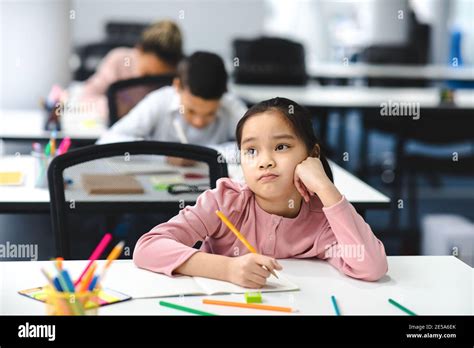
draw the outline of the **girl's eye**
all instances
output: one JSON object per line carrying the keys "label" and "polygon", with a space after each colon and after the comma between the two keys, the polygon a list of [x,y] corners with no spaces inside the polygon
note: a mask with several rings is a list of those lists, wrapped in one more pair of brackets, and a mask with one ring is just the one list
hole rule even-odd
{"label": "girl's eye", "polygon": [[250,148],[246,150],[245,153],[246,155],[253,156],[256,154],[256,150],[252,148]]}
{"label": "girl's eye", "polygon": [[289,145],[283,144],[279,144],[276,148],[277,152],[278,151],[284,150],[289,148]]}

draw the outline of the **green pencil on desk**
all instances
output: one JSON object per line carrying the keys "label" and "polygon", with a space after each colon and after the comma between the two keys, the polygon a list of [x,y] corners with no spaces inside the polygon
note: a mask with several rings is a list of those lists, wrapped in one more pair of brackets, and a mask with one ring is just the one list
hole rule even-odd
{"label": "green pencil on desk", "polygon": [[389,304],[390,303],[404,312],[410,315],[415,316],[416,316],[416,313],[415,313],[397,302],[394,300],[390,298],[388,300]]}
{"label": "green pencil on desk", "polygon": [[159,304],[166,307],[182,311],[189,313],[205,316],[214,316],[217,314],[214,314],[207,312],[202,311],[187,307],[164,301],[160,301]]}

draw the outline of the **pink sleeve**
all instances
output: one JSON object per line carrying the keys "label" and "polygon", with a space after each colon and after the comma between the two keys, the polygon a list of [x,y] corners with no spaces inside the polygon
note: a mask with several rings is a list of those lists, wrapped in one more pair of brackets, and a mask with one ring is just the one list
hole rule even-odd
{"label": "pink sleeve", "polygon": [[170,220],[155,227],[139,239],[135,247],[133,257],[134,262],[138,267],[172,276],[174,270],[199,250],[192,247],[197,241],[201,241],[210,236],[216,236],[220,231],[222,224],[215,211],[220,210],[225,213],[231,210],[234,205],[238,205],[244,199],[239,185],[226,178],[218,179],[216,189],[206,191],[199,196],[195,205],[186,207]]}
{"label": "pink sleeve", "polygon": [[388,270],[388,265],[384,247],[381,241],[376,238],[370,227],[356,211],[352,205],[343,197],[339,202],[330,207],[323,207],[323,211],[327,219],[326,227],[320,236],[318,242],[318,250],[324,248],[324,252],[320,253],[318,257],[326,260],[347,275],[359,279],[370,281],[375,281],[381,278]]}
{"label": "pink sleeve", "polygon": [[84,98],[96,97],[105,94],[109,86],[113,83],[119,80],[119,68],[120,64],[123,64],[123,51],[120,47],[112,50],[104,57],[97,70],[92,76],[88,78],[84,85],[83,94]]}

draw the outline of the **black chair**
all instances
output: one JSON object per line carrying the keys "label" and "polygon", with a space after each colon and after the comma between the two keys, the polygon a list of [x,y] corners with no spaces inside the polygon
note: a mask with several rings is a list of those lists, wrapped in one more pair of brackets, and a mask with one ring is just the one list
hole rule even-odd
{"label": "black chair", "polygon": [[[410,141],[425,145],[435,145],[445,147],[454,144],[468,142],[472,143],[472,110],[440,105],[438,108],[420,108],[420,117],[417,121],[408,116],[388,117],[381,117],[378,111],[371,113],[367,111],[363,118],[364,132],[376,131],[393,136],[395,140],[395,158],[394,178],[391,197],[392,203],[390,226],[395,232],[401,229],[400,212],[397,201],[404,198],[404,184],[408,180],[408,191],[407,200],[409,208],[408,220],[410,230],[418,229],[417,212],[417,191],[416,178],[420,175],[424,175],[430,183],[434,184],[438,183],[440,174],[470,175],[474,166],[474,154],[462,154],[458,162],[453,161],[449,158],[436,156],[426,151],[408,152],[407,147]],[[359,174],[363,177],[369,176],[371,169],[364,165],[367,163],[367,150],[368,133],[363,139],[361,150],[363,169]]]}
{"label": "black chair", "polygon": [[[69,259],[73,257],[78,258],[89,257],[85,255],[93,250],[94,245],[86,245],[80,252],[81,256],[72,255],[72,241],[81,241],[88,236],[73,236],[71,230],[78,228],[73,224],[78,222],[87,223],[87,216],[91,215],[103,217],[108,214],[151,213],[159,212],[168,214],[166,220],[175,215],[186,205],[195,203],[196,194],[192,199],[177,195],[171,199],[169,194],[157,192],[150,186],[148,193],[146,184],[144,188],[148,196],[140,195],[134,197],[127,195],[109,198],[94,198],[82,189],[78,177],[69,190],[65,189],[66,176],[75,173],[77,177],[81,167],[87,169],[86,173],[98,169],[100,161],[110,161],[117,158],[129,157],[129,164],[137,163],[139,156],[169,156],[180,157],[206,163],[209,169],[208,187],[216,188],[216,182],[219,178],[228,176],[227,165],[218,152],[209,148],[188,144],[148,141],[141,141],[89,146],[68,152],[55,158],[51,163],[48,169],[48,178],[51,206],[52,227],[55,237],[57,254]],[[99,240],[99,231],[94,230],[92,235],[95,241]],[[134,245],[139,237],[129,241],[128,245]],[[155,197],[161,197],[167,198],[154,201]],[[113,166],[105,168],[110,171]],[[140,234],[147,232],[139,230]],[[116,166],[118,162],[114,162]]]}
{"label": "black chair", "polygon": [[120,42],[124,44],[130,45],[134,45],[139,41],[141,36],[143,32],[151,23],[132,22],[110,21],[105,24],[106,41],[111,42]]}
{"label": "black chair", "polygon": [[[386,64],[393,65],[424,65],[428,63],[428,58],[430,34],[431,30],[429,25],[420,23],[417,19],[413,11],[409,11],[407,15],[408,31],[408,39],[405,44],[393,45],[375,45],[367,47],[356,56],[358,60],[365,63],[382,65]],[[430,81],[415,78],[411,79],[385,78],[375,78],[371,77],[367,79],[367,86],[391,87],[426,87]]]}
{"label": "black chair", "polygon": [[235,83],[242,84],[294,85],[305,85],[308,78],[305,65],[305,53],[304,46],[299,43],[285,39],[277,38],[262,37],[254,40],[235,39],[233,43],[234,57],[238,59],[238,64],[235,63],[234,76]]}
{"label": "black chair", "polygon": [[174,75],[162,74],[164,75],[149,76],[117,81],[110,85],[107,91],[107,95],[109,112],[109,126],[111,126],[121,118],[124,116],[150,92],[165,86],[171,85],[175,76]]}
{"label": "black chair", "polygon": [[[421,111],[422,119],[413,122],[423,121],[415,127],[406,127],[403,132],[398,157],[399,161],[398,170],[399,178],[396,182],[398,195],[401,198],[403,191],[403,179],[406,178],[408,182],[409,224],[412,228],[418,228],[417,213],[417,198],[418,186],[416,182],[417,176],[424,175],[433,186],[441,183],[439,176],[442,174],[460,176],[472,176],[474,165],[474,152],[472,130],[472,111],[467,109],[459,109],[447,107],[441,107],[437,109],[427,109]],[[407,141],[415,141],[424,145],[435,145],[441,148],[458,144],[470,144],[470,151],[458,154],[458,158],[453,158],[452,154],[441,156],[424,151],[408,152],[406,148]]]}

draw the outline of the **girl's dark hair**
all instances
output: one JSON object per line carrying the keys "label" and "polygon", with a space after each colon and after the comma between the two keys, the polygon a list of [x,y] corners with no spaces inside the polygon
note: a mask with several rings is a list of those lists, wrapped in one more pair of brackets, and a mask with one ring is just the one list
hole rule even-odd
{"label": "girl's dark hair", "polygon": [[267,100],[265,100],[249,108],[242,118],[239,121],[236,128],[236,139],[239,150],[241,149],[241,144],[243,127],[246,121],[251,117],[257,114],[269,111],[276,111],[283,115],[288,122],[290,123],[297,136],[303,141],[309,154],[311,154],[316,144],[319,145],[320,150],[320,154],[319,158],[321,161],[326,174],[333,183],[333,175],[328,162],[325,156],[320,142],[314,133],[311,117],[309,110],[301,106],[295,102],[286,98],[277,97]]}

